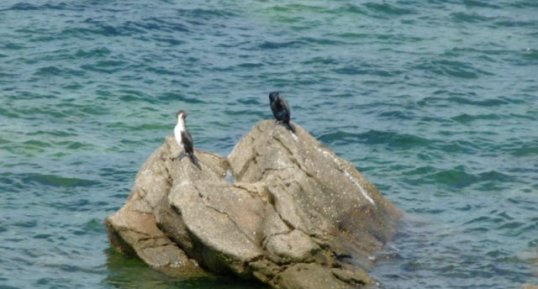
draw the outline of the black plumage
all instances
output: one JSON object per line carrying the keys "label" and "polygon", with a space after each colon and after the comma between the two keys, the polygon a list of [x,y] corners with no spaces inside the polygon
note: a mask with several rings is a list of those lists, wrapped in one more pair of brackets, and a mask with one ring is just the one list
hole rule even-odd
{"label": "black plumage", "polygon": [[286,100],[276,91],[270,92],[269,97],[269,101],[272,112],[276,121],[281,123],[289,129],[290,131],[295,132],[290,122],[290,109],[288,104]]}
{"label": "black plumage", "polygon": [[187,155],[193,164],[200,168],[200,166],[194,152],[193,140],[191,135],[188,131],[186,127],[186,121],[187,113],[184,111],[179,111],[177,114],[177,122],[176,126],[174,130],[174,134],[176,141],[179,146],[183,148],[184,152],[182,152],[178,158],[182,158],[182,154]]}
{"label": "black plumage", "polygon": [[181,134],[184,150],[186,154],[194,164],[197,164],[197,160],[194,154],[193,142],[191,134],[186,130],[185,130],[181,132]]}

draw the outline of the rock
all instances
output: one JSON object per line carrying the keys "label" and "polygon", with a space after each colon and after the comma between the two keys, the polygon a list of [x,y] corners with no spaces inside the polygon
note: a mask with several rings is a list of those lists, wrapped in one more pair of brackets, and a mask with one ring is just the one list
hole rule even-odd
{"label": "rock", "polygon": [[361,285],[366,285],[366,282],[359,285],[345,282],[345,280],[341,280],[334,275],[331,269],[314,263],[304,264],[306,263],[299,263],[290,266],[278,276],[276,281],[279,285],[279,288],[286,289],[295,289],[299,288],[304,289],[316,288],[323,289],[321,288],[342,289],[351,289],[356,288]]}
{"label": "rock", "polygon": [[263,201],[242,188],[235,187],[224,182],[200,183],[195,184],[189,183],[174,187],[169,197],[170,203],[182,216],[187,228],[196,238],[203,248],[204,255],[202,257],[203,262],[214,272],[223,272],[229,268],[238,274],[243,275],[247,273],[247,262],[262,256],[263,252],[259,245],[261,241],[261,235],[259,229],[263,220]]}
{"label": "rock", "polygon": [[522,289],[538,289],[538,286],[531,284],[523,284],[522,287]]}
{"label": "rock", "polygon": [[[261,121],[240,141],[226,160],[213,154],[196,151],[201,165],[201,171],[187,159],[173,160],[179,153],[179,149],[171,137],[149,157],[138,173],[131,193],[125,205],[117,212],[106,219],[111,245],[121,252],[139,257],[151,266],[166,273],[186,277],[203,275],[207,272],[221,274],[234,274],[243,278],[255,278],[276,288],[298,289],[303,288],[356,288],[372,283],[365,270],[371,265],[368,257],[383,246],[393,236],[400,213],[349,163],[339,158],[296,124],[294,134],[272,121]],[[230,169],[236,182],[226,182],[225,177]]]}
{"label": "rock", "polygon": [[156,227],[153,215],[146,213],[140,213],[127,208],[120,211],[106,222],[110,232],[114,232],[109,235],[111,244],[121,252],[130,255],[135,254],[152,267],[157,267],[171,274],[181,276],[185,274],[194,275],[204,275],[204,271],[200,270],[196,262],[189,259],[183,251]]}
{"label": "rock", "polygon": [[320,247],[306,234],[298,230],[292,230],[294,231],[273,235],[268,237],[264,246],[269,253],[269,258],[275,262],[280,264],[295,262],[310,262],[314,261],[314,257],[317,252],[320,251]]}
{"label": "rock", "polygon": [[266,183],[277,212],[284,222],[294,229],[298,229],[312,237],[323,246],[333,246],[334,251],[344,255],[361,256],[362,262],[368,264],[367,255],[381,248],[386,241],[392,236],[399,214],[393,205],[383,198],[379,192],[348,162],[339,158],[296,124],[296,137],[283,127],[266,120],[258,124],[238,143],[228,158],[237,181]]}
{"label": "rock", "polygon": [[[225,173],[227,164],[226,160],[215,155],[202,152],[196,152],[203,168],[209,168],[199,172],[185,157],[181,160],[171,160],[180,153],[173,137],[167,137],[164,144],[149,157],[138,172],[130,195],[125,205],[116,213],[106,218],[105,223],[108,230],[110,243],[116,250],[127,255],[136,255],[149,265],[171,275],[178,276],[198,277],[207,275],[206,271],[200,268],[197,261],[187,256],[184,250],[179,248],[173,234],[165,234],[158,226],[156,218],[156,212],[162,215],[166,213],[173,214],[164,204],[173,185],[182,180],[190,181],[196,179],[220,179]],[[184,224],[177,222],[176,238],[191,239],[186,230],[178,229]]]}

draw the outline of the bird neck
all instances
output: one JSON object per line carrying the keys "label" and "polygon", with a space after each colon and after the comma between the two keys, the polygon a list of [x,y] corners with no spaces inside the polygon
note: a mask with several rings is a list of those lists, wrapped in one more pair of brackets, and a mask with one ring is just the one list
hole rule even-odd
{"label": "bird neck", "polygon": [[177,123],[177,127],[181,129],[179,130],[185,130],[185,124],[184,120],[180,117],[178,117]]}

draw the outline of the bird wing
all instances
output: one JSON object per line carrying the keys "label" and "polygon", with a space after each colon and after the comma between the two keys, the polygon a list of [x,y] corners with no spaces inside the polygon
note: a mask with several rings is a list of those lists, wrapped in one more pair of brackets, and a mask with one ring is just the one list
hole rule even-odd
{"label": "bird wing", "polygon": [[284,98],[279,96],[277,100],[278,104],[278,106],[289,112],[290,110],[288,103]]}
{"label": "bird wing", "polygon": [[272,112],[276,119],[276,114],[278,109],[277,106],[277,102],[275,99],[274,101],[270,101],[270,107]]}
{"label": "bird wing", "polygon": [[286,123],[289,123],[290,119],[290,113],[289,106],[287,102],[284,98],[280,97],[278,97],[276,103],[277,101],[277,106],[278,108],[275,117],[278,120],[282,121]]}
{"label": "bird wing", "polygon": [[191,154],[193,153],[193,142],[192,137],[188,131],[185,130],[181,132],[181,135],[184,148],[186,153]]}

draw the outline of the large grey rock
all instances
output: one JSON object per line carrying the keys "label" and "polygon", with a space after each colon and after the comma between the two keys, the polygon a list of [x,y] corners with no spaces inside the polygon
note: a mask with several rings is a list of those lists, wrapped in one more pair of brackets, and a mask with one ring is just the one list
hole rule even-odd
{"label": "large grey rock", "polygon": [[[230,155],[229,160],[237,180],[244,182],[262,182],[266,184],[277,211],[284,222],[294,229],[301,230],[323,244],[334,246],[333,251],[353,256],[365,256],[381,248],[392,235],[399,215],[393,205],[385,199],[381,195],[350,163],[338,157],[331,151],[322,145],[297,124],[295,136],[282,126],[266,121],[258,124],[238,143]],[[363,257],[363,262],[368,259]]]}
{"label": "large grey rock", "polygon": [[[295,134],[270,120],[259,123],[239,142],[226,160],[212,154],[196,151],[201,164],[201,170],[192,165],[188,159],[173,160],[179,149],[171,137],[145,162],[140,170],[127,203],[116,213],[106,219],[107,227],[112,245],[121,252],[137,255],[150,265],[164,272],[184,276],[197,276],[206,271],[221,274],[231,273],[244,278],[255,278],[276,288],[298,289],[303,288],[356,288],[372,282],[365,271],[370,265],[369,257],[383,246],[394,232],[399,213],[350,163],[339,158],[296,124]],[[225,181],[226,170],[231,170],[236,180],[232,184]]]}
{"label": "large grey rock", "polygon": [[241,275],[247,274],[248,269],[246,264],[250,261],[262,256],[263,252],[259,245],[262,237],[258,230],[263,220],[264,202],[244,189],[235,187],[224,182],[188,184],[187,183],[174,187],[169,197],[170,204],[181,214],[188,230],[194,235],[200,244],[203,252],[201,260],[213,271],[221,272],[228,268]]}
{"label": "large grey rock", "polygon": [[196,260],[188,257],[183,249],[178,247],[178,243],[174,241],[174,235],[182,235],[178,238],[190,239],[187,230],[182,231],[178,228],[185,225],[180,221],[176,222],[178,229],[171,234],[165,234],[158,226],[156,214],[160,216],[174,214],[165,205],[170,190],[177,182],[186,181],[220,179],[224,176],[227,168],[227,163],[225,159],[212,154],[196,151],[203,170],[198,170],[186,157],[181,160],[174,159],[179,153],[179,148],[172,137],[167,137],[164,144],[155,151],[146,161],[138,172],[133,187],[126,203],[120,210],[105,219],[111,245],[117,250],[128,255],[136,255],[149,265],[171,275],[182,276],[204,276],[208,274],[201,268]]}

